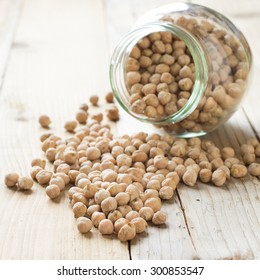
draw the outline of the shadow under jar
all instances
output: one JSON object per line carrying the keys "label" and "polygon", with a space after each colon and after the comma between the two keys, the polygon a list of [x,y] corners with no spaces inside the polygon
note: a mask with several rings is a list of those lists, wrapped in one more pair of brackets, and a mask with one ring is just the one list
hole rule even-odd
{"label": "shadow under jar", "polygon": [[131,115],[141,121],[148,122],[172,134],[183,137],[190,137],[203,135],[213,130],[226,121],[237,109],[243,97],[247,87],[251,69],[252,57],[248,43],[243,35],[232,22],[218,12],[202,6],[193,4],[175,3],[152,10],[139,19],[129,33],[124,36],[115,49],[111,59],[110,72],[110,79],[113,92],[120,105]]}

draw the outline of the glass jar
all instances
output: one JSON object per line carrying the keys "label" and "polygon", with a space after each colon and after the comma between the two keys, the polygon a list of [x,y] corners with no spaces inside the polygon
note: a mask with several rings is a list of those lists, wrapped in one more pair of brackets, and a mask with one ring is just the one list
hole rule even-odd
{"label": "glass jar", "polygon": [[163,128],[168,132],[183,137],[190,137],[203,135],[215,129],[227,120],[237,109],[243,97],[248,84],[252,59],[250,48],[244,36],[234,24],[224,16],[213,10],[199,5],[182,3],[176,3],[162,6],[149,12],[140,18],[129,32],[124,36],[115,49],[111,59],[110,72],[110,79],[113,92],[120,105],[131,115],[141,121],[151,123],[157,127]]}

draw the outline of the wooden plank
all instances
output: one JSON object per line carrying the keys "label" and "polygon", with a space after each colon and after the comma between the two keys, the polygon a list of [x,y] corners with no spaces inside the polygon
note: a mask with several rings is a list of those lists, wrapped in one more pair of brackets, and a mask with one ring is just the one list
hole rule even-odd
{"label": "wooden plank", "polygon": [[11,47],[15,31],[19,17],[23,1],[24,0],[1,0],[0,3],[0,89],[3,81],[3,78]]}
{"label": "wooden plank", "polygon": [[[43,131],[37,123],[38,116],[42,113],[48,113],[53,121],[51,130],[63,136],[63,122],[73,118],[80,102],[88,102],[89,94],[104,94],[108,89],[108,57],[103,8],[102,1],[82,0],[75,1],[71,0],[27,0],[25,4],[11,53],[0,100],[0,124],[2,128],[0,139],[0,181],[3,182],[3,177],[6,172],[15,170],[24,175],[28,174],[31,159],[42,155],[38,138]],[[77,232],[71,208],[67,196],[63,194],[60,203],[54,203],[46,197],[44,188],[37,185],[34,186],[31,194],[26,194],[2,187],[1,183],[0,195],[2,202],[0,206],[1,215],[0,222],[0,259],[129,259],[128,245],[120,242],[115,238],[104,238],[95,230],[90,234],[82,235]]]}

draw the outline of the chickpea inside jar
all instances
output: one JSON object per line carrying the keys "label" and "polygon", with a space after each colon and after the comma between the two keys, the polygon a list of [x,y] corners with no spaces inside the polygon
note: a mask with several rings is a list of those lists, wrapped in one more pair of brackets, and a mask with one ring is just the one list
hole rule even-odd
{"label": "chickpea inside jar", "polygon": [[252,61],[252,57],[249,45],[244,36],[232,22],[222,15],[215,11],[199,5],[180,3],[173,3],[150,11],[137,21],[133,28],[118,44],[111,59],[110,74],[111,85],[115,96],[121,106],[131,115],[141,121],[151,123],[157,127],[162,128],[169,133],[183,137],[193,137],[203,135],[215,129],[229,119],[240,105],[248,86]]}

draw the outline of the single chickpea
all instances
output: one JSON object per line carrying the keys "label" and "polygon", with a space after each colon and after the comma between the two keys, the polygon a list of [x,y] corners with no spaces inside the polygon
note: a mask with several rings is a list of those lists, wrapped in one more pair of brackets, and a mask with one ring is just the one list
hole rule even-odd
{"label": "single chickpea", "polygon": [[100,212],[101,210],[101,209],[100,205],[94,204],[90,205],[87,209],[87,213],[86,211],[87,216],[89,216],[91,218],[94,212],[97,212],[95,211]]}
{"label": "single chickpea", "polygon": [[86,205],[81,202],[77,202],[73,205],[73,209],[74,217],[77,218],[81,217],[85,215],[87,211],[87,209]]}
{"label": "single chickpea", "polygon": [[231,158],[235,156],[235,152],[233,148],[229,147],[224,147],[221,152],[222,156],[222,157],[225,161],[227,158]]}
{"label": "single chickpea", "polygon": [[116,210],[117,206],[117,202],[115,198],[111,197],[108,197],[104,199],[101,203],[101,208],[104,213],[107,213],[111,211]]}
{"label": "single chickpea", "polygon": [[94,106],[98,106],[98,103],[99,99],[98,95],[93,95],[91,96],[90,96],[89,100],[92,105]]}
{"label": "single chickpea", "polygon": [[44,128],[49,128],[50,123],[51,125],[51,120],[49,116],[45,115],[41,115],[38,120],[40,125]]}
{"label": "single chickpea", "polygon": [[138,217],[140,217],[139,213],[136,211],[132,210],[130,211],[126,214],[125,218],[130,221],[135,218]]}
{"label": "single chickpea", "polygon": [[100,158],[101,154],[100,150],[98,148],[94,147],[89,147],[88,149],[87,147],[86,153],[86,157],[90,160],[96,160]]}
{"label": "single chickpea", "polygon": [[124,192],[119,192],[115,197],[116,200],[119,207],[120,206],[127,205],[130,199],[130,195],[128,193]]}
{"label": "single chickpea", "polygon": [[91,116],[92,119],[98,121],[96,122],[101,123],[103,119],[103,114],[101,113],[96,114]]}
{"label": "single chickpea", "polygon": [[115,222],[115,221],[121,218],[122,218],[122,213],[118,210],[114,210],[110,212],[109,211],[108,218],[108,219],[112,221],[113,225]]}
{"label": "single chickpea", "polygon": [[44,169],[46,165],[46,161],[42,159],[38,158],[34,159],[31,161],[31,166],[33,167],[34,166],[38,166],[42,168],[43,169]]}
{"label": "single chickpea", "polygon": [[134,239],[134,238],[136,235],[136,228],[134,224],[130,222],[122,226],[118,232],[118,239],[121,241],[126,241]]}
{"label": "single chickpea", "polygon": [[251,163],[248,168],[248,171],[250,175],[255,176],[260,176],[260,164],[258,163]]}
{"label": "single chickpea", "polygon": [[100,221],[98,227],[99,232],[104,235],[109,235],[113,233],[114,226],[113,225],[112,221],[108,219],[104,219]]}
{"label": "single chickpea", "polygon": [[114,97],[113,92],[108,92],[105,97],[105,98],[108,104],[109,103],[113,103],[114,99]]}
{"label": "single chickpea", "polygon": [[5,177],[4,181],[6,186],[8,187],[12,187],[16,186],[16,183],[17,185],[19,179],[19,175],[17,173],[11,172],[13,173],[9,173],[5,175]]}
{"label": "single chickpea", "polygon": [[39,184],[44,185],[49,183],[51,179],[53,174],[52,173],[52,172],[46,170],[42,170],[38,172],[36,176],[36,179]]}
{"label": "single chickpea", "polygon": [[188,168],[185,172],[182,177],[183,182],[187,185],[192,187],[193,186],[196,184],[198,173],[192,168]]}
{"label": "single chickpea", "polygon": [[24,191],[29,190],[33,187],[33,180],[31,178],[27,177],[21,177],[18,179],[17,188],[18,186],[18,190]]}
{"label": "single chickpea", "polygon": [[102,220],[106,219],[106,217],[104,213],[96,211],[96,212],[93,213],[91,217],[91,220],[93,224],[97,229],[99,225],[99,224]]}
{"label": "single chickpea", "polygon": [[107,110],[107,117],[110,121],[114,121],[114,122],[118,121],[120,117],[119,116],[119,112],[118,108],[114,105],[110,105],[110,106]]}
{"label": "single chickpea", "polygon": [[233,164],[231,168],[231,176],[236,178],[240,178],[246,176],[247,172],[247,170],[246,166],[245,166],[241,164]]}
{"label": "single chickpea", "polygon": [[158,211],[154,213],[152,220],[153,224],[158,225],[164,224],[166,221],[166,215],[165,213],[161,211]]}
{"label": "single chickpea", "polygon": [[84,110],[79,110],[76,114],[76,120],[81,124],[86,124],[86,123],[88,116],[87,112]]}
{"label": "single chickpea", "polygon": [[114,230],[117,234],[119,231],[124,225],[129,223],[129,221],[127,219],[123,218],[119,218],[119,219],[115,221],[114,226]]}
{"label": "single chickpea", "polygon": [[168,186],[163,186],[165,187],[160,188],[159,192],[159,196],[161,199],[168,200],[172,198],[174,193],[174,189],[173,188]]}
{"label": "single chickpea", "polygon": [[210,182],[212,177],[212,171],[210,169],[204,168],[205,169],[201,169],[199,173],[199,177],[201,181],[201,182],[206,183]]}
{"label": "single chickpea", "polygon": [[64,125],[64,129],[65,127],[66,131],[71,132],[71,133],[75,131],[73,130],[75,130],[77,126],[77,122],[73,120],[71,121],[67,121]]}
{"label": "single chickpea", "polygon": [[82,103],[79,107],[80,110],[85,110],[83,111],[87,112],[89,107],[88,106],[86,103]]}
{"label": "single chickpea", "polygon": [[47,195],[48,196],[52,199],[54,199],[60,196],[60,190],[59,186],[56,185],[56,184],[52,184],[48,186],[47,186],[45,190]]}
{"label": "single chickpea", "polygon": [[153,220],[152,219],[152,218],[154,214],[154,210],[150,207],[145,206],[143,207],[139,210],[139,213],[140,217],[147,221]]}
{"label": "single chickpea", "polygon": [[48,150],[47,148],[45,155],[49,162],[53,162],[55,161],[56,153],[57,155],[57,150],[54,148],[49,148]]}
{"label": "single chickpea", "polygon": [[77,227],[80,233],[84,233],[82,234],[89,232],[92,228],[92,221],[89,219],[85,217],[79,217],[77,220]]}
{"label": "single chickpea", "polygon": [[159,211],[161,207],[161,200],[160,198],[156,198],[152,197],[153,198],[149,198],[145,201],[144,206],[151,207],[155,213],[156,212]]}
{"label": "single chickpea", "polygon": [[65,187],[65,183],[64,180],[60,177],[56,176],[58,177],[54,177],[50,180],[49,184],[52,185],[57,185],[59,188],[61,192]]}
{"label": "single chickpea", "polygon": [[96,204],[99,204],[100,205],[104,199],[105,199],[111,196],[110,192],[108,190],[104,189],[101,189],[95,193],[94,197]]}
{"label": "single chickpea", "polygon": [[148,225],[145,219],[144,219],[140,217],[137,217],[131,220],[132,225],[133,223],[136,229],[136,233],[140,233],[144,232],[146,228]]}
{"label": "single chickpea", "polygon": [[223,186],[225,184],[226,180],[226,175],[225,171],[221,169],[219,169],[215,170],[212,174],[212,181],[215,186]]}
{"label": "single chickpea", "polygon": [[88,206],[88,201],[86,197],[85,197],[83,193],[77,192],[75,192],[72,196],[71,202],[72,206],[77,202],[81,202],[87,206]]}

